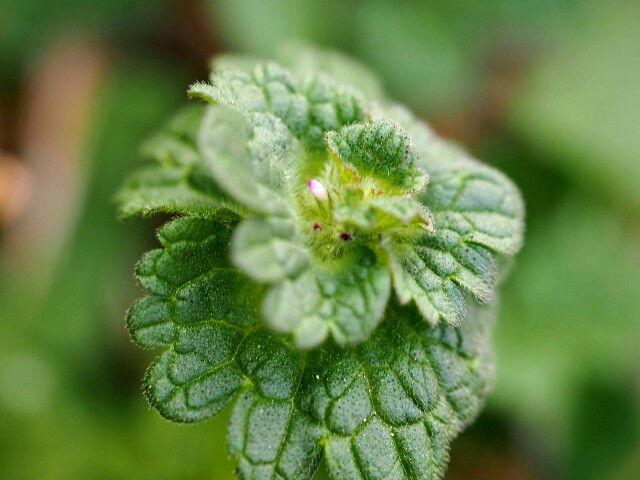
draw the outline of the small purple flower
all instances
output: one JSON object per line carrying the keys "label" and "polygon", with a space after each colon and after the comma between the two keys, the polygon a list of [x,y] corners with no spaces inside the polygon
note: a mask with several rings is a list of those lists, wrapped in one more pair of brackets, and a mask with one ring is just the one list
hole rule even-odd
{"label": "small purple flower", "polygon": [[312,178],[308,182],[308,187],[314,197],[321,201],[326,202],[328,198],[328,193],[323,184],[317,180]]}

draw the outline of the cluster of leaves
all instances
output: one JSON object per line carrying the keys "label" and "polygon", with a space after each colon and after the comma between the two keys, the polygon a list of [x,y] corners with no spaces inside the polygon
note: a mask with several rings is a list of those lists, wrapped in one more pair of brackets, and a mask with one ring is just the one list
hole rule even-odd
{"label": "cluster of leaves", "polygon": [[[449,442],[478,412],[492,385],[491,330],[493,314],[490,304],[502,263],[518,251],[521,243],[523,207],[518,191],[508,179],[435,136],[426,125],[374,93],[372,99],[342,78],[346,62],[317,62],[323,69],[302,68],[289,56],[289,65],[224,57],[215,64],[210,83],[191,86],[190,95],[206,100],[211,106],[188,108],[146,146],[152,164],[133,176],[118,196],[122,216],[163,212],[180,215],[159,230],[160,248],[144,255],[136,275],[148,294],[131,308],[127,322],[134,340],[144,348],[165,347],[165,352],[150,366],[145,381],[148,400],[167,418],[181,422],[203,421],[236,399],[229,428],[229,451],[237,461],[240,478],[311,478],[323,453],[333,478],[440,478],[445,470]],[[373,79],[363,78],[363,85],[376,85]]]}

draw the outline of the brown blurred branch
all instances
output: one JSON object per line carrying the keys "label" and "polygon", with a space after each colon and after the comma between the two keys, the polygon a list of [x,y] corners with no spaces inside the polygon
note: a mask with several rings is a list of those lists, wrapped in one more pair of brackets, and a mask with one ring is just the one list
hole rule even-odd
{"label": "brown blurred branch", "polygon": [[[9,217],[13,222],[7,226],[0,250],[4,262],[21,265],[23,261],[48,263],[48,259],[54,257],[72,221],[81,196],[81,175],[86,165],[81,165],[81,154],[96,88],[107,64],[107,55],[104,48],[91,42],[79,40],[67,41],[62,40],[50,46],[28,78],[17,109],[17,118],[12,126],[17,129],[17,153],[13,160],[13,166],[20,160],[20,167],[6,167],[14,169],[13,180],[6,180],[10,187],[6,196],[14,202],[17,197],[22,211],[14,211]],[[27,172],[31,188],[25,188],[23,179],[27,177]]]}

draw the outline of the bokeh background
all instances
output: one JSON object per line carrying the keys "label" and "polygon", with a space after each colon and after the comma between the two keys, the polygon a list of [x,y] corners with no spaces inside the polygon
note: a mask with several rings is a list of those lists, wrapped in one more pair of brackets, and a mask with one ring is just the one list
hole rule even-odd
{"label": "bokeh background", "polygon": [[224,435],[228,412],[202,425],[172,425],[150,410],[141,394],[141,376],[153,353],[140,351],[128,340],[123,321],[124,311],[140,293],[133,281],[132,266],[142,252],[155,246],[153,232],[162,220],[117,221],[111,198],[126,173],[136,166],[140,142],[186,101],[186,85],[206,77],[209,57],[227,51],[269,56],[286,39],[294,38],[349,53],[377,72],[390,94],[430,121],[436,130],[512,176],[524,193],[528,211],[526,243],[504,288],[496,337],[498,376],[496,389],[479,421],[454,443],[447,480],[640,480],[640,3],[636,0],[393,0],[57,0],[0,0],[0,478],[9,480],[58,479],[232,479],[232,464],[226,457]]}

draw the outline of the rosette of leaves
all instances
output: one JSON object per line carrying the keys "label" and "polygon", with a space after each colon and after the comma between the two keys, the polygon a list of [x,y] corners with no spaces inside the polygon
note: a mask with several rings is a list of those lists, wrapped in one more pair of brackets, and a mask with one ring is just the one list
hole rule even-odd
{"label": "rosette of leaves", "polygon": [[[493,366],[490,342],[493,317],[492,299],[502,266],[521,246],[523,208],[519,193],[507,178],[434,135],[427,125],[380,95],[375,80],[340,56],[310,56],[306,50],[303,62],[289,51],[282,63],[227,57],[216,60],[210,82],[193,84],[189,93],[209,103],[184,110],[144,147],[150,164],[132,176],[117,196],[122,216],[160,212],[177,215],[157,232],[161,247],[144,255],[137,268],[137,280],[148,293],[129,310],[127,322],[134,341],[144,348],[164,348],[145,376],[145,392],[151,404],[166,418],[180,422],[201,422],[233,403],[228,440],[239,478],[311,479],[323,454],[332,478],[440,478],[445,470],[449,441],[476,416],[492,386]],[[365,92],[352,83],[361,77]]]}

